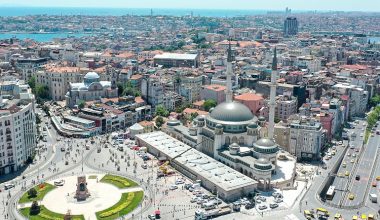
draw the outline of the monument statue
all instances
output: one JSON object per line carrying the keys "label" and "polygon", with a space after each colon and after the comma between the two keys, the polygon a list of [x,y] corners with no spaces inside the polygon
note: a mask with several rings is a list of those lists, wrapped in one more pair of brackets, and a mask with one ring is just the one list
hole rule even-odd
{"label": "monument statue", "polygon": [[77,179],[77,188],[76,193],[74,198],[76,198],[78,202],[79,201],[83,201],[87,199],[90,195],[89,190],[88,192],[86,178],[85,176],[79,176]]}

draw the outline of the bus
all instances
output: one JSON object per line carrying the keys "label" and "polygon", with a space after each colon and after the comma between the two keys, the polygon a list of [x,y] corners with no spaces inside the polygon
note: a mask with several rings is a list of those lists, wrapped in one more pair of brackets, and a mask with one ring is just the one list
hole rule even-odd
{"label": "bus", "polygon": [[328,190],[327,189],[326,198],[328,200],[332,200],[334,196],[335,192],[335,186],[330,186]]}

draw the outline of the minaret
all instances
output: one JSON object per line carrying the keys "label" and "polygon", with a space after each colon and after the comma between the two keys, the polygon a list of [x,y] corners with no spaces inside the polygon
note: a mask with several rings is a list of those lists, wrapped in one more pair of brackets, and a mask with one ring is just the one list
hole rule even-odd
{"label": "minaret", "polygon": [[269,112],[269,118],[268,137],[269,139],[273,139],[274,135],[274,118],[275,114],[276,100],[275,101],[276,95],[276,90],[277,82],[276,84],[277,76],[277,50],[275,46],[274,51],[274,52],[272,64],[272,70],[270,88],[270,93]]}
{"label": "minaret", "polygon": [[232,78],[231,80],[233,72],[232,63],[234,60],[234,58],[232,54],[231,43],[230,41],[229,43],[228,49],[227,62],[227,69],[226,76],[227,74],[226,81],[227,86],[226,91],[226,102],[232,102]]}

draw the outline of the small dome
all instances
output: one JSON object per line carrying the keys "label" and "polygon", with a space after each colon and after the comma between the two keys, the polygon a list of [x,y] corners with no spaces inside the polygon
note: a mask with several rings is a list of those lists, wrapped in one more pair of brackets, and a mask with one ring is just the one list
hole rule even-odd
{"label": "small dome", "polygon": [[228,147],[233,148],[240,148],[240,147],[237,143],[233,143]]}
{"label": "small dome", "polygon": [[206,118],[202,115],[198,115],[200,116],[197,116],[196,120],[199,121],[204,121],[205,119]]}
{"label": "small dome", "polygon": [[268,154],[272,154],[277,153],[279,149],[278,150],[278,145],[273,141],[267,138],[263,138],[261,139],[260,139],[256,142],[253,144],[254,148],[254,151],[261,153]]}
{"label": "small dome", "polygon": [[268,138],[262,138],[258,140],[255,144],[259,146],[266,147],[271,147],[276,145],[273,141]]}
{"label": "small dome", "polygon": [[258,127],[257,123],[253,122],[251,122],[250,124],[249,122],[248,128],[258,128]]}
{"label": "small dome", "polygon": [[265,117],[263,116],[259,116],[258,120],[261,121],[265,121]]}
{"label": "small dome", "polygon": [[172,118],[167,122],[168,127],[169,126],[176,126],[180,125],[180,121],[176,119]]}
{"label": "small dome", "polygon": [[214,108],[210,108],[209,111],[210,113],[216,108],[212,107]]}
{"label": "small dome", "polygon": [[268,170],[272,169],[272,164],[268,159],[264,158],[259,158],[261,159],[256,160],[254,164],[254,167],[261,170]]}
{"label": "small dome", "polygon": [[96,79],[100,78],[98,74],[95,72],[88,72],[84,77],[84,79]]}
{"label": "small dome", "polygon": [[217,120],[221,121],[236,122],[240,122],[249,121],[255,118],[255,117],[252,113],[249,108],[245,106],[245,105],[238,102],[224,102],[224,103],[217,105],[214,110],[210,113],[210,117]]}

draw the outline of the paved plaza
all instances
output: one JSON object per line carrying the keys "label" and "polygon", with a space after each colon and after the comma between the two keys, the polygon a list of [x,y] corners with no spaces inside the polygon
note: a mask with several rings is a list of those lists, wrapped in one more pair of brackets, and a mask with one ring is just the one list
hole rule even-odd
{"label": "paved plaza", "polygon": [[[142,191],[142,187],[133,187],[124,189],[120,189],[111,184],[99,182],[99,180],[103,178],[104,174],[86,174],[87,182],[87,187],[91,196],[84,201],[78,201],[74,198],[77,182],[77,176],[71,176],[55,180],[47,181],[47,183],[54,185],[54,181],[64,180],[64,186],[59,186],[46,195],[40,203],[53,212],[64,214],[69,210],[74,215],[84,215],[85,219],[96,219],[95,213],[106,209],[114,205],[120,200],[122,193]],[[28,203],[29,204],[19,205],[20,208],[29,206],[32,204]]]}

